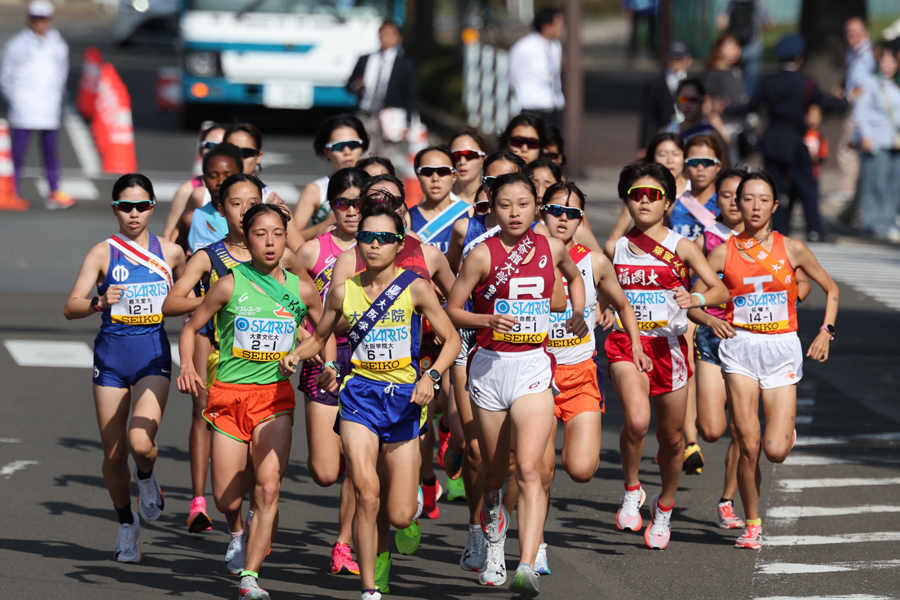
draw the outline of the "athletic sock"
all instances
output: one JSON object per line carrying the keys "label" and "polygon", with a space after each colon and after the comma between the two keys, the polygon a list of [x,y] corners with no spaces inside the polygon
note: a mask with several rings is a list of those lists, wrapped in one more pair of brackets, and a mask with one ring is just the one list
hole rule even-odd
{"label": "athletic sock", "polygon": [[120,524],[125,524],[134,525],[134,517],[132,512],[130,503],[124,507],[120,508],[115,508],[118,518]]}
{"label": "athletic sock", "polygon": [[149,479],[152,475],[152,468],[150,472],[146,473],[145,473],[138,468],[136,469],[137,477],[140,480],[145,480]]}
{"label": "athletic sock", "polygon": [[657,502],[657,508],[662,512],[668,512],[672,510],[674,506],[674,500],[671,505],[667,507],[663,505],[658,501]]}
{"label": "athletic sock", "polygon": [[238,539],[242,537],[244,532],[244,530],[242,529],[236,532],[230,532],[231,535],[233,539]]}
{"label": "athletic sock", "polygon": [[633,486],[628,486],[626,483],[625,488],[626,492],[633,492],[637,491],[641,489],[641,486],[639,482],[637,485]]}
{"label": "athletic sock", "polygon": [[423,479],[423,485],[430,486],[434,486],[436,482],[436,476],[427,479]]}
{"label": "athletic sock", "polygon": [[756,518],[758,519],[746,519],[745,522],[747,526],[752,525],[761,526],[761,518]]}
{"label": "athletic sock", "polygon": [[724,497],[722,497],[719,502],[719,506],[727,504],[732,505],[733,505],[733,499],[729,499]]}
{"label": "athletic sock", "polygon": [[256,572],[251,571],[247,570],[245,570],[240,573],[240,577],[242,578],[248,576],[252,577],[257,580],[259,579],[259,574]]}
{"label": "athletic sock", "polygon": [[695,442],[697,441],[691,441],[686,443],[687,446],[694,445],[698,444]]}

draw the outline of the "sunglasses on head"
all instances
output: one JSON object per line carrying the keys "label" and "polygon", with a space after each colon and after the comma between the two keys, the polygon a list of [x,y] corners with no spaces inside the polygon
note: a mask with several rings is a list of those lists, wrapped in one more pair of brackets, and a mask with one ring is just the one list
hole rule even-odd
{"label": "sunglasses on head", "polygon": [[681,104],[694,103],[698,103],[702,102],[702,97],[696,96],[692,96],[680,95],[677,99],[678,103]]}
{"label": "sunglasses on head", "polygon": [[468,161],[473,161],[486,156],[485,152],[479,150],[463,149],[450,151],[451,153],[457,161],[464,157]]}
{"label": "sunglasses on head", "polygon": [[514,136],[509,139],[509,145],[512,147],[522,147],[524,146],[531,150],[540,149],[540,140],[537,138],[531,138],[520,136]]}
{"label": "sunglasses on head", "polygon": [[404,201],[400,198],[389,192],[384,190],[371,190],[363,200],[363,202],[377,205],[388,204],[398,208]]}
{"label": "sunglasses on head", "polygon": [[417,174],[427,178],[429,178],[436,174],[440,177],[448,177],[457,171],[453,166],[423,166],[416,170]]}
{"label": "sunglasses on head", "polygon": [[346,149],[355,150],[363,147],[363,141],[360,139],[352,139],[350,140],[345,140],[333,142],[326,144],[325,148],[333,151],[334,152],[342,152]]}
{"label": "sunglasses on head", "polygon": [[331,203],[334,208],[343,212],[347,210],[352,207],[357,210],[359,210],[361,202],[361,198],[345,198],[339,197],[331,200]]}
{"label": "sunglasses on head", "polygon": [[257,156],[261,153],[259,150],[251,148],[241,148],[240,150],[243,158],[245,159]]}
{"label": "sunglasses on head", "polygon": [[569,207],[556,204],[547,204],[541,206],[541,210],[557,218],[561,218],[564,214],[569,219],[578,219],[583,218],[584,212],[582,209],[575,207]]}
{"label": "sunglasses on head", "polygon": [[660,188],[653,186],[634,186],[628,190],[627,195],[628,199],[633,201],[638,202],[645,196],[651,202],[660,201],[666,197],[666,191]]}
{"label": "sunglasses on head", "polygon": [[220,142],[208,141],[202,141],[199,145],[200,149],[205,150],[210,150],[216,147],[219,143]]}
{"label": "sunglasses on head", "polygon": [[713,167],[713,166],[721,164],[720,160],[716,158],[704,157],[693,157],[685,160],[685,166],[695,168],[701,166],[707,168]]}
{"label": "sunglasses on head", "polygon": [[559,160],[562,156],[562,154],[558,152],[545,152],[547,151],[541,153],[541,158],[553,161]]}
{"label": "sunglasses on head", "polygon": [[382,245],[397,243],[401,242],[404,238],[404,236],[393,232],[382,232],[360,231],[355,235],[358,242],[366,244],[370,244],[377,240],[381,246]]}
{"label": "sunglasses on head", "polygon": [[483,214],[487,213],[490,209],[490,200],[482,200],[475,203],[473,207],[476,214]]}
{"label": "sunglasses on head", "polygon": [[482,178],[482,182],[484,186],[490,187],[492,184],[497,178],[497,176],[483,176]]}
{"label": "sunglasses on head", "polygon": [[138,212],[142,213],[148,211],[154,206],[155,202],[151,200],[144,200],[135,202],[131,201],[120,200],[111,202],[120,212],[129,213],[133,210],[137,209]]}

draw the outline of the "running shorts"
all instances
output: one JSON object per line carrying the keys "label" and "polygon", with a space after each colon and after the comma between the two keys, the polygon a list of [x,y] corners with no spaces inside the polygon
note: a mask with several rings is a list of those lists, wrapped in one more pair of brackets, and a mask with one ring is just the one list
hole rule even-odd
{"label": "running shorts", "polygon": [[593,358],[574,365],[558,365],[554,373],[554,383],[559,392],[555,397],[555,415],[557,419],[562,419],[565,424],[579,414],[589,412],[605,412],[605,408],[601,389],[598,382],[596,365]]}
{"label": "running shorts", "polygon": [[761,389],[768,389],[797,384],[803,377],[802,367],[803,357],[801,345],[796,332],[790,332],[778,334],[762,334],[749,332],[737,328],[735,337],[722,340],[719,349],[719,355],[723,371],[727,373],[739,374],[758,381]]}
{"label": "running shorts", "polygon": [[721,339],[715,335],[712,328],[707,326],[697,326],[694,338],[694,349],[695,359],[703,361],[717,366],[721,366],[719,355],[719,347]]}
{"label": "running shorts", "polygon": [[475,344],[476,332],[474,329],[457,329],[461,342],[461,349],[459,354],[454,363],[456,365],[465,367],[467,364],[469,354]]}
{"label": "running shorts", "polygon": [[[678,390],[687,385],[689,379],[693,374],[687,359],[687,342],[682,334],[676,337],[662,336],[641,336],[642,350],[653,362],[653,369],[648,373],[651,397]],[[606,337],[605,350],[610,364],[617,362],[633,362],[630,339],[625,332],[613,331]]]}
{"label": "running shorts", "polygon": [[501,352],[477,348],[469,357],[468,376],[470,398],[480,408],[493,412],[508,410],[519,397],[539,393],[551,387],[556,366],[555,358],[543,348],[539,348],[522,352]]}
{"label": "running shorts", "polygon": [[340,423],[341,419],[363,425],[377,435],[381,443],[398,443],[416,439],[422,432],[426,431],[427,407],[411,402],[412,394],[416,384],[399,384],[372,380],[360,375],[353,375],[347,379],[340,393],[339,414],[335,424],[335,431],[340,435]]}
{"label": "running shorts", "polygon": [[94,343],[93,372],[92,382],[96,385],[115,388],[130,388],[143,378],[151,376],[162,376],[171,380],[172,363],[171,358],[171,345],[163,328],[153,333],[141,335],[116,335],[100,333],[96,336]]}
{"label": "running shorts", "polygon": [[203,410],[202,416],[216,431],[238,441],[249,443],[256,427],[262,423],[284,415],[290,415],[293,421],[295,406],[295,396],[290,380],[285,380],[265,385],[253,384],[233,384],[216,381],[210,389],[207,408]]}
{"label": "running shorts", "polygon": [[318,387],[314,382],[324,367],[305,362],[303,367],[300,371],[298,389],[314,401],[327,406],[337,407],[339,403],[339,394],[340,386],[352,368],[351,361],[352,354],[349,344],[338,344],[337,349],[337,358],[336,362],[340,371],[340,375],[337,379],[339,387],[333,392],[327,392]]}

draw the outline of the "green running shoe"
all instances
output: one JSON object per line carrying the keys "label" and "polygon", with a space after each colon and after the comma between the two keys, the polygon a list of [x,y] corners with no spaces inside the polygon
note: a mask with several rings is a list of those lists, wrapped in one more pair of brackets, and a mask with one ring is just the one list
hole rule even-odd
{"label": "green running shoe", "polygon": [[392,563],[390,553],[389,551],[380,554],[377,556],[375,568],[375,583],[378,591],[384,594],[389,594],[389,577]]}
{"label": "green running shoe", "polygon": [[462,500],[466,500],[466,495],[465,486],[462,477],[458,479],[448,479],[446,488],[447,490],[447,498],[449,501]]}
{"label": "green running shoe", "polygon": [[395,543],[399,553],[405,555],[410,555],[416,552],[421,542],[421,531],[417,520],[411,523],[407,528],[401,530],[397,530],[395,534]]}

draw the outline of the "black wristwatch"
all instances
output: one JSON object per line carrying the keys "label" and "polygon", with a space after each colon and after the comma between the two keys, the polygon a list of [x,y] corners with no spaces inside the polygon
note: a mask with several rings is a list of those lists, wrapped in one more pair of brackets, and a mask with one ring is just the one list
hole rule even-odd
{"label": "black wristwatch", "polygon": [[441,373],[435,369],[431,369],[426,371],[427,375],[432,379],[434,386],[435,391],[440,389]]}
{"label": "black wristwatch", "polygon": [[103,309],[99,307],[100,296],[96,296],[91,300],[90,304],[91,308],[95,310],[95,311],[99,313],[103,312]]}

